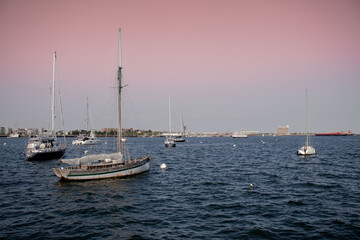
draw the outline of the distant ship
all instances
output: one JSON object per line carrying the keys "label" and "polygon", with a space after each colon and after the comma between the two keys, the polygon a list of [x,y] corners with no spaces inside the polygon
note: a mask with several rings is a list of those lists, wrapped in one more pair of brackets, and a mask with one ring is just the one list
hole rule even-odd
{"label": "distant ship", "polygon": [[350,131],[352,130],[348,130],[348,132],[346,133],[343,131],[339,132],[325,133],[316,133],[315,136],[351,136],[355,135]]}
{"label": "distant ship", "polygon": [[233,139],[234,138],[247,138],[248,136],[248,135],[246,131],[241,131],[239,132],[235,132],[231,135]]}

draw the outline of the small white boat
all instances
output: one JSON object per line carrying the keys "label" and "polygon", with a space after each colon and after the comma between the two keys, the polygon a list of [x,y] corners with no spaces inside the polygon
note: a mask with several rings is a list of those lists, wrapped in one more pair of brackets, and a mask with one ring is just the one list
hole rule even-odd
{"label": "small white boat", "polygon": [[169,148],[176,147],[176,145],[175,140],[171,138],[168,138],[164,141],[165,147]]}
{"label": "small white boat", "polygon": [[316,153],[315,149],[311,146],[307,145],[308,146],[303,146],[299,149],[297,150],[297,154],[300,155],[315,155]]}
{"label": "small white boat", "polygon": [[[75,145],[91,145],[100,144],[101,141],[95,137],[94,131],[92,129],[90,135],[91,136],[89,136],[85,134],[80,134],[77,138],[77,139],[72,141],[72,144]],[[86,127],[87,132],[89,128],[89,126],[88,128],[89,118],[89,110],[88,97],[87,99],[87,110]]]}
{"label": "small white boat", "polygon": [[17,133],[13,133],[11,134],[6,138],[18,138],[20,135]]}
{"label": "small white boat", "polygon": [[307,129],[306,140],[306,145],[301,147],[301,148],[297,150],[297,155],[306,156],[311,155],[315,155],[316,153],[315,149],[310,145],[310,141],[309,126],[309,121],[308,104],[308,99],[307,88],[306,91],[306,112],[307,122],[306,120],[307,126],[306,125]]}
{"label": "small white boat", "polygon": [[102,142],[94,136],[93,132],[92,131],[90,136],[84,134],[80,134],[77,138],[77,139],[72,141],[72,144],[75,145],[92,145],[99,144]]}
{"label": "small white boat", "polygon": [[[131,159],[127,152],[127,148],[122,146],[122,135],[121,131],[118,131],[118,152],[107,154],[86,155],[80,158],[72,159],[62,159],[61,162],[71,165],[72,166],[65,167],[53,168],[54,173],[62,180],[80,181],[87,180],[103,179],[107,178],[122,177],[138,174],[149,171],[150,167],[150,160],[152,158],[148,155],[141,158]],[[118,81],[118,130],[121,130],[121,97],[122,81],[121,50],[121,31],[119,28],[119,54]]]}
{"label": "small white boat", "polygon": [[248,136],[246,132],[245,131],[241,131],[239,132],[235,132],[232,134],[232,138],[247,138]]}
{"label": "small white boat", "polygon": [[181,114],[181,119],[182,131],[183,129],[182,135],[180,132],[180,135],[175,136],[174,141],[177,142],[184,142],[186,141],[184,137],[186,136],[186,126],[184,124],[183,118]]}

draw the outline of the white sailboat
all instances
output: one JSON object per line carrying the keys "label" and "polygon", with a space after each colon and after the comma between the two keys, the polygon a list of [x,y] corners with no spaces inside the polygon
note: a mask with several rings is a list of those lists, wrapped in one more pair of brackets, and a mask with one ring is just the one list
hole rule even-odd
{"label": "white sailboat", "polygon": [[174,141],[177,142],[185,142],[185,138],[182,136],[185,136],[185,131],[186,127],[185,127],[182,115],[181,116],[181,123],[183,131],[183,134],[179,133],[179,135],[175,136]]}
{"label": "white sailboat", "polygon": [[301,148],[297,150],[297,154],[300,155],[304,156],[311,155],[315,155],[316,153],[315,149],[310,145],[309,122],[308,104],[308,97],[307,88],[306,90],[306,110],[307,124],[306,128],[307,127],[306,141],[306,145],[301,147]]}
{"label": "white sailboat", "polygon": [[170,128],[169,130],[170,134],[168,138],[164,141],[165,147],[172,148],[172,147],[176,147],[176,145],[175,141],[172,137],[171,116],[171,104],[170,95],[169,98],[169,128]]}
{"label": "white sailboat", "polygon": [[[90,136],[86,134],[80,134],[76,137],[78,138],[74,140],[72,142],[73,145],[91,145],[100,144],[100,140],[95,137],[95,134],[93,130],[91,130]],[[89,122],[89,109],[88,98],[86,98],[87,102],[87,110],[86,127],[86,131],[88,131],[89,127],[88,128]]]}
{"label": "white sailboat", "polygon": [[42,135],[34,137],[30,137],[26,148],[25,153],[27,160],[42,160],[57,159],[62,157],[65,153],[67,147],[64,139],[64,145],[60,146],[57,140],[55,129],[55,86],[56,64],[56,52],[54,52],[53,61],[53,76],[52,87],[51,110],[51,131],[46,135]]}
{"label": "white sailboat", "polygon": [[248,137],[248,133],[247,132],[242,130],[243,131],[237,132],[232,133],[232,138],[246,138]]}
{"label": "white sailboat", "polygon": [[149,171],[150,167],[150,155],[135,159],[125,158],[122,149],[121,116],[121,98],[122,80],[121,51],[121,29],[119,29],[119,56],[118,79],[118,152],[107,154],[101,154],[89,155],[74,159],[62,159],[61,162],[72,165],[68,167],[53,168],[54,173],[62,180],[69,180],[78,181],[100,179],[118,177],[123,177],[138,174]]}
{"label": "white sailboat", "polygon": [[19,133],[12,133],[6,138],[17,138],[21,135]]}

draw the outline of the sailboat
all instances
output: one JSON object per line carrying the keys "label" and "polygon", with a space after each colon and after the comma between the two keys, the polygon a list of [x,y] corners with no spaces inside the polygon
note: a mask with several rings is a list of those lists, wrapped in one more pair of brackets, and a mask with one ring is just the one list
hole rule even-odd
{"label": "sailboat", "polygon": [[86,155],[80,158],[70,159],[63,159],[59,161],[71,165],[67,167],[53,168],[54,173],[62,180],[80,181],[87,180],[101,179],[119,177],[123,177],[138,174],[149,171],[150,167],[150,161],[151,157],[148,155],[141,158],[134,159],[130,159],[130,157],[124,157],[124,150],[122,146],[121,119],[121,99],[122,81],[121,50],[121,29],[119,29],[119,56],[118,79],[118,133],[117,131],[118,139],[118,152],[107,154]]}
{"label": "sailboat", "polygon": [[[91,145],[100,144],[100,140],[96,138],[93,130],[92,129],[89,137],[87,134],[79,134],[76,139],[72,141],[72,144],[75,145]],[[89,118],[89,110],[88,97],[87,100],[87,110],[86,127],[87,132],[89,128],[89,126],[88,128]]]}
{"label": "sailboat", "polygon": [[315,149],[310,145],[309,122],[308,104],[308,97],[307,88],[306,90],[306,107],[307,125],[306,143],[306,145],[301,147],[301,148],[297,150],[297,154],[299,155],[306,156],[311,155],[315,155],[316,153]]}
{"label": "sailboat", "polygon": [[177,142],[185,142],[185,138],[182,137],[185,136],[185,131],[186,127],[184,125],[183,118],[181,114],[181,122],[183,130],[183,134],[182,136],[180,132],[180,135],[175,136],[174,141]]}
{"label": "sailboat", "polygon": [[170,95],[169,98],[169,126],[170,130],[169,128],[170,133],[169,137],[164,141],[165,147],[169,148],[176,147],[176,145],[175,140],[170,136],[172,136],[171,121],[171,104]]}
{"label": "sailboat", "polygon": [[62,157],[65,153],[67,147],[64,139],[65,144],[60,146],[56,136],[55,129],[55,86],[56,64],[56,52],[54,52],[53,59],[53,76],[52,87],[51,110],[51,130],[49,134],[30,137],[26,148],[25,153],[27,160],[42,160],[57,159]]}

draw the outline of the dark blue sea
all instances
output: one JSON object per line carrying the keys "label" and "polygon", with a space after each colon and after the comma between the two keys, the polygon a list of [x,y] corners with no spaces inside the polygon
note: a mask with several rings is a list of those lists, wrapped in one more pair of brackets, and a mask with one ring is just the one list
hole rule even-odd
{"label": "dark blue sea", "polygon": [[[134,158],[150,153],[153,157],[150,172],[135,176],[121,179],[111,179],[81,182],[60,182],[51,169],[60,165],[58,160],[35,162],[26,161],[23,152],[28,139],[24,138],[12,139],[0,138],[0,239],[265,239],[360,239],[360,136],[342,137],[313,137],[312,142],[318,153],[315,157],[302,158],[296,155],[296,149],[305,143],[305,136],[271,137],[266,136],[243,139],[221,138],[187,138],[187,142],[179,143],[175,149],[166,149],[163,144],[164,138],[130,138],[127,143]],[[102,139],[102,145],[93,147],[72,146],[70,137],[66,158],[81,156],[86,149],[90,153],[101,152],[105,148],[111,148],[113,139]],[[159,167],[161,163],[165,163],[168,169],[163,170]]]}

